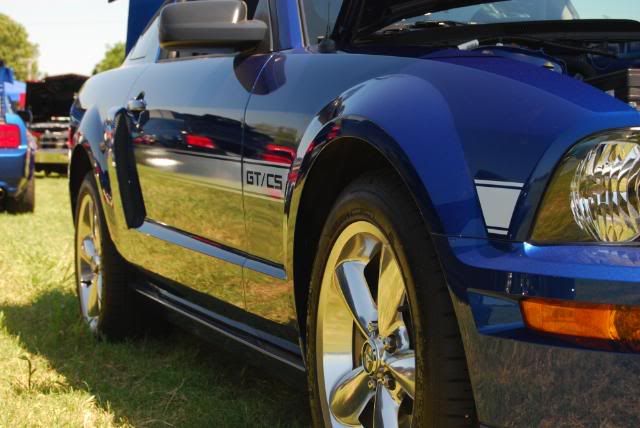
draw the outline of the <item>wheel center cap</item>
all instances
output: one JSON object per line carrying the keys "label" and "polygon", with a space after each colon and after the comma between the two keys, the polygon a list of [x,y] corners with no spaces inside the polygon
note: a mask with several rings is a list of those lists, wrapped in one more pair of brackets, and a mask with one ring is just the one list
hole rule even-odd
{"label": "wheel center cap", "polygon": [[380,360],[379,356],[378,347],[376,343],[372,341],[368,341],[364,343],[361,353],[361,356],[363,367],[365,371],[368,375],[373,375],[377,372],[380,365]]}

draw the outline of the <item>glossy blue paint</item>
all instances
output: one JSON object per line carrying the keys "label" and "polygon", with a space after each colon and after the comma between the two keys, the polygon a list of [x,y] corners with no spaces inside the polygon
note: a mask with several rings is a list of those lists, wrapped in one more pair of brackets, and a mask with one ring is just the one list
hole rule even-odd
{"label": "glossy blue paint", "polygon": [[637,282],[639,278],[638,268],[640,268],[640,248],[636,246],[572,245],[542,246],[536,246],[526,243],[496,243],[489,240],[483,240],[459,238],[448,238],[448,245],[458,259],[469,266],[501,272],[515,271],[532,275],[543,275],[579,279],[589,279],[609,281],[624,281],[632,283]]}
{"label": "glossy blue paint", "polygon": [[34,167],[33,162],[34,146],[29,144],[26,127],[24,123],[20,117],[13,113],[10,103],[9,97],[6,91],[5,83],[10,83],[14,82],[13,73],[12,69],[5,67],[0,63],[0,124],[4,123],[18,126],[20,130],[21,141],[19,147],[12,149],[0,149],[0,187],[10,198],[17,194],[21,193],[28,179],[32,176]]}
{"label": "glossy blue paint", "polygon": [[[561,342],[552,338],[533,335],[516,322],[509,326],[508,321],[517,318],[517,313],[505,303],[494,298],[486,298],[484,309],[485,313],[472,313],[472,308],[477,311],[479,304],[475,307],[456,301],[456,312],[461,325],[478,414],[488,426],[559,426],[569,419],[576,425],[583,426],[610,424],[614,426],[636,426],[638,421],[636,402],[638,390],[635,380],[640,372],[640,358],[637,354],[617,352],[614,348],[594,350],[576,343]],[[474,320],[474,316],[486,320],[484,325]]]}
{"label": "glossy blue paint", "polygon": [[165,0],[131,0],[129,6],[128,23],[126,47],[126,52],[129,53],[148,24],[151,19],[162,5],[168,1]]}
{"label": "glossy blue paint", "polygon": [[518,300],[490,294],[485,294],[476,290],[469,290],[467,296],[469,304],[478,333],[490,335],[497,335],[506,332],[511,332],[515,330],[521,330],[525,328]]}
{"label": "glossy blue paint", "polygon": [[[518,59],[522,51],[504,50],[464,52],[453,49],[368,47],[323,54],[303,43],[297,2],[278,0],[270,3],[277,13],[279,51],[240,55],[215,55],[150,63],[129,62],[121,69],[91,78],[73,111],[80,124],[77,150],[86,150],[99,180],[109,230],[119,250],[161,289],[179,293],[192,306],[220,314],[266,342],[287,341],[290,348],[302,333],[296,330],[305,308],[292,309],[294,289],[308,284],[292,284],[297,265],[295,246],[300,206],[319,161],[338,145],[364,142],[381,154],[403,179],[431,233],[449,285],[465,347],[480,421],[490,426],[561,425],[573,420],[583,424],[640,423],[635,406],[640,356],[615,347],[548,337],[526,330],[518,305],[522,297],[540,297],[574,301],[631,305],[640,305],[640,246],[571,245],[535,246],[528,242],[536,212],[555,167],[569,149],[588,136],[605,130],[640,126],[640,112],[583,82],[539,66],[547,57],[538,53],[525,60]],[[115,159],[114,146],[124,142],[115,137],[117,120],[126,120],[136,159],[134,167],[142,179],[142,191],[147,217],[140,227],[126,224],[124,209],[127,201],[117,179],[123,160]],[[478,181],[490,189],[516,189],[515,207],[499,239],[487,229],[486,207],[482,207]],[[127,100],[143,93],[149,104],[150,117],[133,117],[124,110]],[[186,212],[170,210],[179,190],[199,202]],[[279,310],[263,307],[266,289]],[[348,167],[336,161],[335,174],[348,174]]]}
{"label": "glossy blue paint", "polygon": [[274,8],[277,12],[279,45],[281,49],[293,49],[302,48],[304,45],[301,23],[299,16],[299,2],[288,0],[276,0],[273,2]]}
{"label": "glossy blue paint", "polygon": [[635,426],[640,420],[636,411],[629,408],[639,391],[635,383],[627,380],[640,375],[640,355],[630,353],[612,342],[594,342],[556,338],[532,332],[525,328],[518,302],[525,297],[541,297],[580,302],[640,305],[640,285],[638,273],[640,251],[639,247],[581,246],[536,247],[525,243],[445,237],[435,235],[434,239],[445,270],[463,336],[477,407],[481,420],[491,426],[535,426],[559,423],[570,415],[575,423],[584,425],[608,423],[624,426]]}
{"label": "glossy blue paint", "polygon": [[35,154],[36,148],[35,141],[30,141],[27,134],[27,129],[22,119],[11,111],[7,105],[7,110],[3,117],[5,123],[18,126],[20,130],[21,142],[18,148],[12,149],[0,149],[0,188],[6,192],[6,196],[10,197],[14,197],[20,194],[25,190],[29,180],[33,179],[33,175],[35,170]]}

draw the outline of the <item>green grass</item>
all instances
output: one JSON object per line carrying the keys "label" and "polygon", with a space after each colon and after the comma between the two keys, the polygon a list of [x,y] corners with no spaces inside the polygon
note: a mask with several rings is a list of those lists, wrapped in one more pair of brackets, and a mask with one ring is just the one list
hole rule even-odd
{"label": "green grass", "polygon": [[0,427],[44,427],[165,426],[186,427],[213,426],[228,427],[265,426],[310,426],[305,390],[287,384],[268,371],[244,365],[245,356],[227,352],[223,347],[204,344],[194,336],[177,329],[162,337],[115,344],[100,342],[93,339],[80,320],[74,288],[73,267],[72,225],[67,192],[67,180],[62,178],[37,178],[37,206],[35,214],[15,216],[0,212]]}

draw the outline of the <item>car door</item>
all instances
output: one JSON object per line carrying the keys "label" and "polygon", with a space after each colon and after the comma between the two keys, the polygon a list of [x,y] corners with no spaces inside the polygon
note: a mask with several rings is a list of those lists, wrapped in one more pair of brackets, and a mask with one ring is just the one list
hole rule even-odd
{"label": "car door", "polygon": [[236,318],[242,316],[242,311],[234,312],[245,307],[242,277],[243,254],[247,250],[242,195],[242,140],[244,113],[254,81],[268,56],[241,57],[233,53],[182,56],[164,53],[160,59],[149,65],[131,89],[128,115],[131,119],[130,135],[145,216],[127,258],[157,277],[160,284],[173,286],[173,291],[198,305]]}
{"label": "car door", "polygon": [[[292,231],[285,232],[290,220],[287,216],[297,216],[296,212],[288,212],[287,199],[298,176],[303,154],[313,146],[312,140],[347,104],[349,91],[367,80],[398,70],[393,59],[388,58],[365,62],[365,57],[342,52],[323,52],[313,45],[305,49],[291,49],[302,42],[294,40],[296,28],[300,28],[300,9],[287,10],[288,2],[278,3],[278,17],[289,12],[289,20],[281,20],[279,25],[292,27],[280,28],[280,34],[289,34],[292,40],[274,53],[259,75],[246,110],[244,140],[244,202],[247,236],[247,252],[263,262],[246,264],[244,274],[247,310],[259,317],[259,328],[271,331],[280,337],[292,341],[296,334],[296,319],[305,316],[304,312],[296,313],[292,278],[283,269],[294,254],[287,253],[287,242],[293,239]],[[342,0],[323,1],[305,0],[300,3],[305,18],[306,40],[316,41],[333,26],[342,5]],[[318,243],[304,237],[300,241],[311,249]],[[336,162],[335,171],[347,171],[350,166]],[[333,132],[339,132],[340,128],[336,125]],[[265,264],[272,268],[265,269]]]}

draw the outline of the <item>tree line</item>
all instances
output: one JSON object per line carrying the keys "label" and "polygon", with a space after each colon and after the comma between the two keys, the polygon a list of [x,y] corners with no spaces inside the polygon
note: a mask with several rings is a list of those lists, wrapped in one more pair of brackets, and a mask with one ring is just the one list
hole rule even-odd
{"label": "tree line", "polygon": [[[25,27],[8,16],[0,13],[0,60],[3,60],[6,66],[14,69],[15,77],[19,80],[34,80],[42,77],[38,65],[39,48],[37,44],[31,42],[27,31]],[[98,63],[93,70],[93,74],[105,71],[120,66],[124,60],[125,56],[125,47],[124,43],[118,43],[108,46],[103,60]]]}

